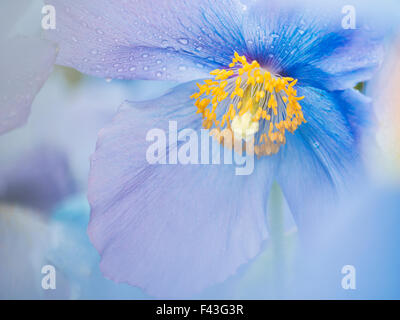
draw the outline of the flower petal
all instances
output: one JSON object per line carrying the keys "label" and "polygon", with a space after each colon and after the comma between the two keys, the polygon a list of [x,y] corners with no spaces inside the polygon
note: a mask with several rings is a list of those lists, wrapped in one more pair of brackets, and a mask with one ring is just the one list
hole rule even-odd
{"label": "flower petal", "polygon": [[0,81],[0,134],[4,133],[17,127],[25,123],[29,114],[31,104],[52,70],[56,55],[56,47],[48,41],[31,38],[18,38],[5,41],[0,52],[0,68],[1,72]]}
{"label": "flower petal", "polygon": [[[325,1],[323,5],[314,1],[305,1],[289,0],[285,1],[258,1],[250,7],[248,23],[244,24],[244,35],[247,42],[247,50],[250,57],[267,66],[277,73],[298,79],[300,84],[307,86],[313,86],[330,90],[342,90],[354,87],[358,82],[367,80],[381,63],[383,58],[382,39],[383,31],[374,20],[366,9],[367,3],[352,3],[357,8],[356,29],[346,29],[341,25],[345,15],[342,10],[345,4],[335,1]],[[365,53],[360,55],[360,51]]]}
{"label": "flower petal", "polygon": [[96,76],[125,79],[191,80],[206,76],[210,70],[219,65],[229,64],[235,50],[243,41],[239,29],[241,18],[239,3],[234,0],[221,0],[217,1],[203,0],[196,1],[162,0],[153,1],[143,0],[129,1],[107,0],[72,0],[67,2],[60,0],[47,0],[46,2],[55,6],[57,10],[57,30],[47,32],[49,38],[59,43],[60,47],[59,64],[73,67],[82,72]]}
{"label": "flower petal", "polygon": [[32,2],[29,0],[21,0],[17,1],[11,0],[2,0],[2,9],[0,12],[0,38],[7,37],[12,29],[19,20],[23,15],[25,10],[26,10]]}
{"label": "flower petal", "polygon": [[[239,266],[247,262],[258,254],[262,243],[267,237],[265,216],[267,197],[272,178],[269,161],[256,161],[254,173],[249,176],[235,176],[235,165],[150,165],[146,160],[146,150],[149,145],[146,141],[146,134],[150,129],[159,128],[168,132],[169,121],[177,120],[180,128],[198,128],[202,118],[193,111],[192,102],[187,98],[197,90],[193,82],[176,88],[172,92],[159,99],[139,104],[127,104],[111,125],[100,133],[97,149],[93,156],[89,187],[89,199],[92,209],[89,233],[91,240],[102,256],[101,268],[106,277],[118,282],[125,282],[145,289],[149,294],[159,297],[187,297],[214,283],[223,281],[235,272]],[[169,153],[173,153],[174,147],[169,147]]]}
{"label": "flower petal", "polygon": [[300,94],[306,97],[302,102],[306,123],[299,128],[294,135],[288,135],[286,145],[281,150],[279,155],[281,158],[277,180],[283,191],[301,232],[306,232],[315,229],[320,225],[335,204],[338,194],[355,179],[362,169],[359,153],[360,147],[358,143],[358,130],[362,123],[356,123],[353,119],[363,117],[362,113],[367,106],[366,100],[350,92],[342,92],[330,93],[310,87],[299,88]]}

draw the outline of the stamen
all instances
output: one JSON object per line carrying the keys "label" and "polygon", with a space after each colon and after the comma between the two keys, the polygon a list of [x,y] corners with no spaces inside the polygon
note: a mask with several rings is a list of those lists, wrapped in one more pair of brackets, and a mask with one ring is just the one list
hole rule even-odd
{"label": "stamen", "polygon": [[[282,145],[286,144],[286,131],[294,133],[302,123],[307,123],[303,115],[302,108],[299,102],[305,97],[298,97],[295,87],[297,80],[289,77],[282,77],[272,74],[268,70],[261,68],[257,61],[247,62],[246,56],[240,56],[236,51],[233,59],[228,69],[217,69],[211,72],[216,80],[205,80],[203,84],[198,84],[199,92],[192,95],[191,98],[196,100],[197,113],[202,115],[204,128],[209,129],[214,128],[223,133],[226,129],[233,134],[235,139],[241,139],[246,141],[254,137],[256,138],[255,153],[259,156],[276,154]],[[217,117],[217,107],[225,107],[225,112],[222,116]]]}

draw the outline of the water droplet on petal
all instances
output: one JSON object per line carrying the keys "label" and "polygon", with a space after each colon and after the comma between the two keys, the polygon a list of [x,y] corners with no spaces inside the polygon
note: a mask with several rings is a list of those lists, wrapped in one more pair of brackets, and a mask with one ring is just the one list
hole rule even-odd
{"label": "water droplet on petal", "polygon": [[189,42],[189,40],[184,38],[180,38],[182,39],[178,39],[178,42],[184,45],[187,45]]}

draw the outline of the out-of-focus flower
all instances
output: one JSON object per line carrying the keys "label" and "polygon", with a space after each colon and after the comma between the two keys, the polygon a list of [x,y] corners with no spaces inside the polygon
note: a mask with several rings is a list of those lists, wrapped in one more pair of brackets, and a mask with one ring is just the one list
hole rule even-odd
{"label": "out-of-focus flower", "polygon": [[0,165],[0,201],[11,204],[27,207],[43,212],[49,212],[59,202],[76,191],[76,187],[70,169],[67,156],[62,152],[49,146],[43,145],[27,152],[15,159],[7,161]]}
{"label": "out-of-focus flower", "polygon": [[[360,130],[367,124],[370,113],[370,100],[352,88],[359,82],[369,79],[382,59],[381,37],[364,24],[356,29],[342,29],[342,7],[292,1],[249,1],[245,4],[236,0],[190,2],[186,1],[69,1],[49,0],[58,9],[58,29],[48,35],[60,44],[58,63],[76,68],[85,73],[110,78],[133,79],[157,79],[187,81],[161,98],[149,102],[125,104],[111,125],[100,133],[97,150],[92,159],[89,193],[92,214],[89,230],[92,242],[102,255],[101,271],[109,278],[141,287],[153,295],[174,297],[192,294],[213,283],[223,281],[241,265],[257,255],[268,234],[265,217],[269,190],[274,179],[279,183],[299,226],[305,231],[311,226],[316,227],[335,198],[337,188],[358,171]],[[153,128],[159,128],[168,133],[169,120],[178,120],[180,128],[190,128],[199,131],[203,126],[218,135],[226,131],[239,140],[250,130],[256,142],[255,153],[259,156],[252,176],[234,176],[231,165],[202,166],[177,164],[173,166],[151,165],[146,161],[146,133]],[[168,150],[170,157],[184,143],[180,142]]]}
{"label": "out-of-focus flower", "polygon": [[70,288],[70,293],[68,298],[75,299],[142,299],[147,297],[137,289],[123,284],[118,284],[106,279],[102,276],[98,267],[100,260],[100,256],[90,243],[89,238],[86,231],[89,220],[90,209],[87,200],[84,196],[75,196],[61,203],[53,213],[49,229],[51,242],[51,246],[47,246],[49,250],[46,255],[48,261],[56,267],[65,276]]}
{"label": "out-of-focus flower", "polygon": [[[337,219],[326,225],[314,245],[313,250],[301,255],[297,261],[295,281],[291,284],[291,289],[285,298],[292,299],[399,299],[400,295],[399,289],[400,277],[399,269],[400,263],[400,253],[398,249],[399,237],[398,227],[400,222],[399,208],[400,204],[399,185],[380,187],[360,186],[359,192],[348,197],[346,206],[338,208]],[[343,284],[348,284],[350,274],[354,287],[347,290]],[[351,266],[351,274],[344,266]]]}
{"label": "out-of-focus flower", "polygon": [[38,299],[44,296],[44,291],[41,286],[42,275],[41,270],[42,266],[46,264],[45,255],[48,249],[48,243],[49,235],[47,227],[40,215],[29,210],[16,206],[10,206],[0,205],[0,299]]}
{"label": "out-of-focus flower", "polygon": [[398,180],[400,176],[400,130],[399,126],[400,120],[400,92],[399,88],[400,78],[400,38],[396,35],[391,43],[391,50],[379,75],[368,87],[368,91],[374,98],[374,106],[377,118],[377,137],[378,149],[373,149],[371,160],[371,165],[378,176]]}
{"label": "out-of-focus flower", "polygon": [[0,134],[4,133],[24,124],[27,120],[32,102],[51,72],[56,58],[56,46],[47,40],[32,37],[12,36],[13,32],[13,28],[31,2],[27,0],[16,1],[12,0],[4,0],[1,4],[0,21],[0,41],[1,45],[0,58]]}

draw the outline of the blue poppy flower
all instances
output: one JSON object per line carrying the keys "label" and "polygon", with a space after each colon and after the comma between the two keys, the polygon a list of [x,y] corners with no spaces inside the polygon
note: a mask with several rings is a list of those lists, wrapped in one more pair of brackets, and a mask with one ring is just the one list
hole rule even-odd
{"label": "blue poppy flower", "polygon": [[[310,232],[327,213],[327,208],[335,201],[338,188],[359,171],[359,145],[362,128],[367,124],[370,112],[370,100],[352,88],[359,82],[368,80],[382,60],[381,36],[358,19],[356,29],[343,28],[342,5],[302,3],[295,1],[251,1],[219,0],[179,1],[175,0],[139,1],[84,0],[74,1],[48,0],[57,7],[58,27],[47,36],[60,44],[58,63],[75,68],[87,74],[108,78],[187,81],[158,99],[137,103],[126,102],[112,123],[100,132],[97,149],[93,156],[89,185],[89,200],[92,208],[89,232],[92,242],[102,256],[101,268],[106,277],[140,287],[155,296],[180,297],[190,295],[235,273],[239,267],[257,255],[268,236],[266,217],[268,195],[272,182],[278,181],[301,231]],[[171,121],[178,121],[180,136],[187,127],[200,133],[202,129],[210,130],[222,145],[221,134],[229,132],[239,141],[255,141],[254,151],[257,155],[252,175],[234,175],[234,164],[216,165],[188,165],[174,161],[184,141],[170,145],[161,159],[170,159],[176,165],[150,164],[145,157],[149,146],[147,133],[155,127],[169,133]],[[176,134],[172,132],[164,137],[168,140]]]}

